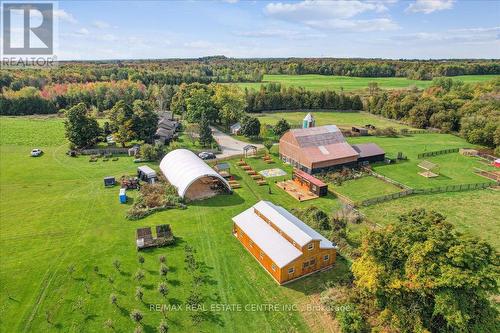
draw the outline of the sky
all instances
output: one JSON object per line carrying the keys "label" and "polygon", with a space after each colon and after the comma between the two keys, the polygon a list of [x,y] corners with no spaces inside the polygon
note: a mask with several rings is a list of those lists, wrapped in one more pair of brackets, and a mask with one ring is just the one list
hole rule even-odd
{"label": "sky", "polygon": [[405,59],[468,58],[500,58],[500,0],[479,1],[436,0],[302,1],[226,1],[59,1],[56,16],[58,20],[58,57],[62,60],[181,58],[193,58],[215,55],[240,58],[291,57],[348,57]]}

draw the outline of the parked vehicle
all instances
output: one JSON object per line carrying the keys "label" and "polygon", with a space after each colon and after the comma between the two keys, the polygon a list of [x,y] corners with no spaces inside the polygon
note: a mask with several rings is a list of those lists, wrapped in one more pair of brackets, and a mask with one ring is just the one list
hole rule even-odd
{"label": "parked vehicle", "polygon": [[214,153],[208,152],[202,152],[197,155],[202,159],[205,160],[215,159],[216,157]]}
{"label": "parked vehicle", "polygon": [[40,149],[36,148],[31,151],[31,156],[33,157],[37,157],[43,154],[43,151]]}

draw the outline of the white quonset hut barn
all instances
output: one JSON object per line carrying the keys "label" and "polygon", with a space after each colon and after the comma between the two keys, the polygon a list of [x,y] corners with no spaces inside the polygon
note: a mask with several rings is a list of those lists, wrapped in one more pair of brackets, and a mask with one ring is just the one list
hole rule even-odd
{"label": "white quonset hut barn", "polygon": [[160,164],[160,169],[170,183],[177,188],[178,193],[180,197],[190,200],[198,200],[208,198],[220,193],[231,193],[232,191],[228,182],[220,175],[191,151],[186,149],[176,149],[167,154],[162,160]]}

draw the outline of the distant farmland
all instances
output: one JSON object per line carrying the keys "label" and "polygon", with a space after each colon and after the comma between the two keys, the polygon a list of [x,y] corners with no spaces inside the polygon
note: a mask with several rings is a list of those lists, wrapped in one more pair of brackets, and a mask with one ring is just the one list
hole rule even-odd
{"label": "distant farmland", "polygon": [[[375,78],[357,77],[335,76],[329,76],[323,75],[312,74],[308,75],[264,75],[263,83],[237,83],[241,88],[259,89],[262,84],[266,84],[272,82],[280,83],[285,86],[303,87],[307,89],[316,90],[339,90],[342,88],[346,91],[353,91],[367,88],[369,82],[377,82],[380,88],[387,89],[396,89],[407,88],[414,85],[419,88],[425,88],[431,85],[431,81],[412,80],[405,78],[393,77]],[[493,75],[467,75],[451,77],[455,80],[460,80],[467,83],[475,83],[490,80],[499,76]]]}

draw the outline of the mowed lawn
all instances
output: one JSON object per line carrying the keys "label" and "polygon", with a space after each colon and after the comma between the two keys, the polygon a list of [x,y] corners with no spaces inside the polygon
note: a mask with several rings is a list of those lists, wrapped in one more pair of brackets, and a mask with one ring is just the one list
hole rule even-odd
{"label": "mowed lawn", "polygon": [[396,186],[389,183],[383,181],[375,177],[371,176],[367,176],[359,178],[342,182],[341,186],[330,184],[328,186],[337,192],[347,197],[353,201],[356,202],[362,201],[371,198],[384,195],[396,193],[402,190]]}
{"label": "mowed lawn", "polygon": [[420,195],[410,196],[366,207],[360,209],[367,217],[371,221],[383,225],[395,220],[402,212],[412,208],[422,208],[439,212],[446,216],[448,221],[452,223],[460,232],[478,237],[488,242],[500,252],[500,225],[498,222],[498,216],[500,216],[500,191],[490,189],[485,190],[458,192],[452,192],[428,195]]}
{"label": "mowed lawn", "polygon": [[[434,151],[452,148],[469,147],[474,147],[463,139],[450,134],[415,134],[417,135],[403,136],[395,138],[381,137],[356,137],[348,138],[349,143],[354,143],[373,142],[377,144],[386,152],[386,156],[394,158],[400,151],[409,158],[405,161],[400,161],[395,164],[386,164],[380,163],[373,166],[373,170],[383,175],[414,188],[426,188],[462,184],[482,183],[489,181],[486,178],[479,176],[473,172],[474,168],[481,168],[487,170],[492,170],[491,166],[485,163],[482,159],[464,156],[458,153],[452,153],[418,159],[417,154],[429,151]],[[423,159],[432,162],[439,166],[439,177],[433,178],[426,178],[417,174],[423,170],[417,166]]]}
{"label": "mowed lawn", "polygon": [[[406,128],[410,128],[409,126],[364,112],[346,112],[324,111],[313,111],[311,112],[314,117],[316,122],[316,126],[331,125],[336,125],[342,128],[349,128],[353,126],[363,126],[367,124],[371,124],[379,128],[393,127],[397,129]],[[274,125],[282,118],[287,120],[290,124],[297,125],[301,125],[303,118],[307,115],[308,111],[302,112],[269,112],[250,115],[257,117],[262,124]]]}
{"label": "mowed lawn", "polygon": [[[299,203],[271,183],[271,195],[267,186],[259,187],[237,167],[231,166],[243,186],[232,195],[225,195],[188,205],[187,210],[173,210],[157,213],[142,220],[133,222],[125,219],[125,213],[131,203],[122,206],[118,201],[118,187],[104,189],[102,182],[104,176],[134,173],[137,166],[127,156],[115,161],[89,163],[86,157],[70,158],[65,155],[67,146],[63,138],[62,121],[58,119],[41,120],[0,118],[1,129],[0,224],[1,267],[0,272],[0,332],[101,332],[107,319],[112,319],[117,332],[131,332],[135,326],[128,314],[135,308],[144,313],[143,325],[146,332],[154,332],[163,316],[160,312],[150,311],[150,304],[181,305],[181,310],[166,313],[171,332],[306,332],[311,331],[322,332],[330,330],[331,321],[324,321],[324,312],[304,309],[305,305],[317,300],[318,293],[326,281],[343,278],[347,272],[347,264],[340,259],[334,269],[282,287],[278,286],[231,234],[232,217],[261,199],[271,200],[288,208],[307,206],[317,202]],[[142,226],[153,226],[169,222],[179,240],[176,246],[144,252],[144,281],[134,281],[134,274],[140,268],[135,247],[135,229]],[[196,258],[202,263],[204,283],[199,287],[207,310],[202,324],[193,325],[189,311],[183,308],[192,286],[192,278],[184,268],[184,245],[196,248]],[[167,256],[169,293],[164,299],[156,290],[160,280],[158,255]],[[209,310],[218,304],[240,304],[243,310]],[[42,148],[46,153],[40,158],[29,158],[29,152],[34,146]],[[331,197],[320,202],[324,209],[338,207],[338,201]],[[137,286],[144,288],[144,302],[136,300],[134,294]],[[274,311],[258,308],[263,304],[278,304],[281,310]],[[109,299],[112,292],[118,296],[118,306],[111,305]],[[112,266],[115,259],[122,263],[119,271]]]}
{"label": "mowed lawn", "polygon": [[[380,88],[385,89],[400,89],[415,86],[419,88],[425,88],[431,85],[432,81],[412,80],[406,78],[392,77],[373,78],[359,77],[335,76],[312,74],[304,75],[264,75],[263,79],[261,83],[238,83],[239,87],[259,90],[261,85],[273,82],[286,86],[301,87],[312,90],[335,90],[354,91],[368,88],[369,82],[377,82]],[[465,75],[461,76],[450,77],[454,80],[460,80],[466,83],[475,83],[490,80],[498,76],[495,75]]]}

